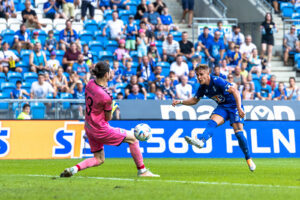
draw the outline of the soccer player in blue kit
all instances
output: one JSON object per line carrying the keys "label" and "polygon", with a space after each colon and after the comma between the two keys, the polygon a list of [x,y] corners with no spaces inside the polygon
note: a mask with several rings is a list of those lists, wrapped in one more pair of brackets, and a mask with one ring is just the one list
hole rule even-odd
{"label": "soccer player in blue kit", "polygon": [[206,141],[212,137],[215,130],[217,126],[222,125],[225,121],[230,120],[231,125],[233,128],[238,141],[240,147],[245,156],[250,171],[254,171],[256,167],[255,163],[251,159],[247,141],[243,133],[243,126],[245,113],[241,102],[241,98],[240,94],[238,90],[232,86],[232,84],[223,79],[219,77],[213,76],[209,74],[209,67],[206,65],[200,65],[195,69],[197,78],[201,86],[199,88],[195,96],[186,100],[173,100],[172,106],[176,106],[177,104],[188,105],[193,105],[197,104],[204,95],[209,98],[213,99],[218,105],[216,109],[213,112],[204,132],[199,139],[185,136],[185,140],[190,144],[195,146],[201,148],[205,145]]}

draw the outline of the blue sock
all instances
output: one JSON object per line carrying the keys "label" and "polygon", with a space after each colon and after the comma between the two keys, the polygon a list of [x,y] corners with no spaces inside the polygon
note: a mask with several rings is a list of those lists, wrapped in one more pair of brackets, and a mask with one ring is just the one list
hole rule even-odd
{"label": "blue sock", "polygon": [[209,120],[209,121],[204,132],[201,136],[200,139],[204,141],[205,142],[210,138],[213,136],[214,131],[217,126],[217,123],[213,120]]}
{"label": "blue sock", "polygon": [[246,139],[243,133],[243,131],[238,131],[240,132],[236,132],[235,134],[238,140],[239,145],[245,156],[245,158],[247,161],[250,157],[250,154],[248,144]]}

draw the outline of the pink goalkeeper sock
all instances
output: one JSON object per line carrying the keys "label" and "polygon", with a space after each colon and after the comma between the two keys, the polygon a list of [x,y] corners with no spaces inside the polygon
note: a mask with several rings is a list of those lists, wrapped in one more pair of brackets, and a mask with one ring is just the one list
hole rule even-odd
{"label": "pink goalkeeper sock", "polygon": [[78,169],[78,171],[91,167],[98,166],[100,164],[99,160],[94,157],[92,158],[90,158],[83,161],[77,164],[76,166]]}
{"label": "pink goalkeeper sock", "polygon": [[132,144],[129,144],[130,151],[135,163],[137,167],[137,169],[144,169],[145,167],[143,162],[143,158],[141,153],[140,150],[139,142],[138,141]]}

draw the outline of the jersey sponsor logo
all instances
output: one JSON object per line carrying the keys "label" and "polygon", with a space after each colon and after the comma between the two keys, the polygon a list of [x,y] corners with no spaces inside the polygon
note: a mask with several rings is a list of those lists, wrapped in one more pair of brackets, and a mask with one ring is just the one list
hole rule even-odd
{"label": "jersey sponsor logo", "polygon": [[0,121],[0,156],[0,157],[4,157],[9,153],[10,147],[9,142],[6,140],[10,138],[10,128],[5,128],[1,126],[2,125]]}
{"label": "jersey sponsor logo", "polygon": [[210,98],[219,103],[221,103],[225,102],[225,97],[224,97],[221,95],[216,95]]}

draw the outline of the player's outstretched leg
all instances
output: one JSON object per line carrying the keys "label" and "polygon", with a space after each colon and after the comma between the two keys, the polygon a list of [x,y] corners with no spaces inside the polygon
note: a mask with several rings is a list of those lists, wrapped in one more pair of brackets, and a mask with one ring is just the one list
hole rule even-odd
{"label": "player's outstretched leg", "polygon": [[123,142],[125,142],[129,144],[130,151],[134,161],[137,167],[138,171],[138,176],[143,177],[160,177],[159,175],[155,174],[154,174],[149,170],[145,168],[143,161],[143,157],[140,151],[139,141],[135,138],[134,134],[130,131],[127,131],[127,135]]}
{"label": "player's outstretched leg", "polygon": [[251,158],[249,149],[248,145],[247,140],[244,135],[243,132],[243,125],[240,123],[237,123],[233,124],[233,129],[234,127],[236,137],[237,137],[239,145],[241,149],[245,156],[245,158],[247,162],[248,168],[249,166],[250,171],[254,171],[256,169],[256,165],[255,164]]}
{"label": "player's outstretched leg", "polygon": [[85,159],[85,160],[70,168],[66,168],[60,175],[60,177],[70,177],[77,173],[79,171],[83,170],[87,168],[98,166],[104,163],[105,158],[104,154],[104,150],[101,150],[101,151],[94,153],[94,157],[92,158]]}

